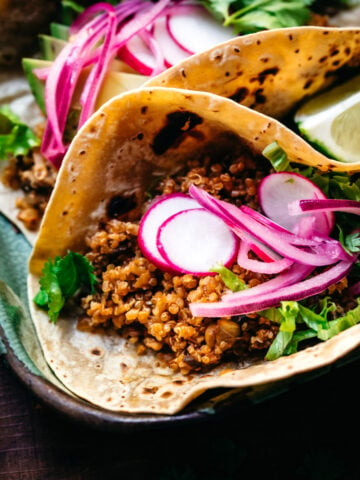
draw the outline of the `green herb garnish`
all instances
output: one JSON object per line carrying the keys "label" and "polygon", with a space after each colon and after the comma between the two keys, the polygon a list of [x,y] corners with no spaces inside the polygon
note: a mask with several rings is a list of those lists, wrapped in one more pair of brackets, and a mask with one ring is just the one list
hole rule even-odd
{"label": "green herb garnish", "polygon": [[93,267],[85,257],[77,253],[69,252],[66,256],[62,258],[58,256],[53,260],[49,260],[45,263],[39,283],[40,289],[33,301],[39,306],[48,310],[50,321],[55,323],[61,310],[65,304],[66,300],[73,296],[80,288],[85,288],[89,290],[93,293],[96,280]]}
{"label": "green herb garnish", "polygon": [[313,0],[215,0],[202,0],[203,5],[220,21],[226,26],[233,26],[235,33],[239,33],[246,34],[268,29],[299,26],[307,23],[311,13],[309,7],[313,2]]}
{"label": "green herb garnish", "polygon": [[15,115],[7,105],[3,106],[0,106],[0,160],[5,160],[10,155],[18,156],[19,155],[26,155],[32,148],[40,145],[40,140],[29,127],[21,122],[17,115]]}

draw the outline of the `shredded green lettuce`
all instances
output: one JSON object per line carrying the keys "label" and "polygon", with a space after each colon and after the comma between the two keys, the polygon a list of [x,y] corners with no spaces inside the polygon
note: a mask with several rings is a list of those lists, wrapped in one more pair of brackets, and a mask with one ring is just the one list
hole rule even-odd
{"label": "shredded green lettuce", "polygon": [[333,320],[328,320],[328,315],[336,309],[335,305],[328,296],[319,303],[322,307],[321,312],[317,313],[297,302],[292,301],[282,302],[280,308],[272,308],[261,312],[261,315],[280,324],[279,331],[268,351],[265,357],[268,360],[274,360],[282,356],[292,354],[297,352],[299,347],[299,343],[311,339],[316,339],[325,341],[333,337],[344,330],[353,326],[360,322],[360,301],[354,309],[348,311],[345,315]]}
{"label": "shredded green lettuce", "polygon": [[93,293],[95,284],[97,280],[92,266],[86,258],[79,253],[69,252],[66,256],[62,258],[58,256],[53,260],[49,260],[45,263],[40,280],[40,289],[33,301],[39,306],[48,310],[48,314],[51,322],[56,322],[60,313],[66,302],[66,300],[73,296],[80,288],[84,287]]}
{"label": "shredded green lettuce", "polygon": [[29,127],[21,122],[17,115],[15,115],[7,105],[0,106],[0,160],[5,160],[11,155],[17,156],[20,155],[26,155],[32,148],[40,145],[40,140]]}
{"label": "shredded green lettuce", "polygon": [[245,282],[229,269],[223,265],[219,264],[213,267],[210,271],[215,272],[219,274],[224,284],[231,290],[235,292],[243,290],[248,288]]}
{"label": "shredded green lettuce", "polygon": [[274,141],[265,148],[262,153],[264,157],[268,159],[272,165],[275,171],[279,172],[280,171],[286,171],[291,170],[290,163],[288,157],[286,153],[279,145],[277,141]]}

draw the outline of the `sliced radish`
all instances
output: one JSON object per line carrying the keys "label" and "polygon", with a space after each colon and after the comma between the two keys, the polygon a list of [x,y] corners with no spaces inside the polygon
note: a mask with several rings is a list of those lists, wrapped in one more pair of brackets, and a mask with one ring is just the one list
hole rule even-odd
{"label": "sliced radish", "polygon": [[153,36],[160,46],[164,57],[169,66],[172,66],[188,57],[189,53],[180,47],[173,39],[170,35],[167,26],[167,18],[163,17],[157,19],[153,27]]}
{"label": "sliced radish", "polygon": [[175,41],[183,48],[189,52],[198,53],[206,50],[218,44],[234,38],[234,31],[230,28],[222,26],[210,13],[199,6],[194,6],[192,13],[183,13],[177,12],[176,14],[169,16],[168,25],[169,32]]}
{"label": "sliced radish", "polygon": [[220,219],[213,214],[202,208],[196,208],[179,212],[168,218],[160,227],[157,238],[157,245],[160,252],[164,258],[171,266],[175,270],[181,273],[190,273],[198,275],[205,275],[210,273],[211,268],[220,263],[226,266],[230,265],[234,260],[236,256],[238,248],[238,240],[227,225]]}
{"label": "sliced radish", "polygon": [[136,35],[131,38],[121,50],[121,54],[119,51],[119,55],[122,60],[139,73],[146,76],[151,75],[156,65],[156,61],[154,55],[144,41],[140,36]]}
{"label": "sliced radish", "polygon": [[[300,174],[289,172],[278,172],[269,175],[262,180],[259,186],[258,192],[260,205],[263,211],[269,218],[290,231],[294,231],[299,220],[296,216],[289,215],[288,205],[294,201],[306,199],[326,199],[325,194],[310,180]],[[334,216],[332,212],[323,212],[315,213],[313,212],[308,215],[316,217],[316,231],[320,234],[329,234],[334,225]]]}
{"label": "sliced radish", "polygon": [[144,255],[155,265],[165,270],[171,270],[171,267],[168,262],[164,260],[157,247],[157,233],[162,223],[174,214],[187,209],[198,208],[199,206],[198,202],[185,194],[179,193],[172,194],[163,195],[155,200],[142,218],[139,227],[138,240],[139,246]]}

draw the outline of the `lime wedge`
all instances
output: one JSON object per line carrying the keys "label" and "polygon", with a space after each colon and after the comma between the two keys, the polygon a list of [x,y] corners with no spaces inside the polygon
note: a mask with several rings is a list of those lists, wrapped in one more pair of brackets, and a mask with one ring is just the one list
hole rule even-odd
{"label": "lime wedge", "polygon": [[311,99],[302,105],[295,115],[295,120],[302,135],[306,139],[328,156],[337,160],[348,163],[360,162],[360,137],[359,133],[360,121],[360,76],[356,76],[350,80],[323,93]]}

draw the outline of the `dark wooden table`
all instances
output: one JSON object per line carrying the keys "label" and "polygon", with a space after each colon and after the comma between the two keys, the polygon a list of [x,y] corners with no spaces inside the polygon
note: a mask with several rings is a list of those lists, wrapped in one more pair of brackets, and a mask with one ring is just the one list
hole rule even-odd
{"label": "dark wooden table", "polygon": [[244,410],[236,411],[210,422],[132,433],[112,433],[94,430],[74,422],[41,403],[18,379],[4,362],[0,360],[0,480],[107,480],[116,479],[197,480],[201,479],[214,480],[248,479],[253,478],[299,480],[359,480],[360,466],[358,449],[359,413],[359,400],[358,383],[360,368],[360,359],[297,386],[278,396]]}

